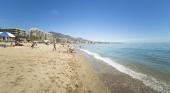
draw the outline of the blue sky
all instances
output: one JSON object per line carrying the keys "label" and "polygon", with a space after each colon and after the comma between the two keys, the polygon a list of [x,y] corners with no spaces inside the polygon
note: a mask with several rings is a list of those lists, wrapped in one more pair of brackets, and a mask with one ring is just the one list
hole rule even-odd
{"label": "blue sky", "polygon": [[20,28],[29,31],[30,28],[38,28],[46,32],[53,31],[61,33],[75,37],[81,37],[89,40],[98,41],[110,41],[114,42],[118,41],[123,42],[170,42],[170,0],[0,0],[0,28]]}

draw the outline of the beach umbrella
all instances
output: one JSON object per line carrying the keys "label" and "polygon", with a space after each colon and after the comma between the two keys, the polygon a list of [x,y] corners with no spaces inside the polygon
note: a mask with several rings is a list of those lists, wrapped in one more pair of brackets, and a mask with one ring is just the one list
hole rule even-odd
{"label": "beach umbrella", "polygon": [[[4,36],[6,40],[4,41],[7,41],[7,37],[12,37],[16,37],[14,35],[8,32],[0,32],[0,36]],[[12,43],[11,38],[10,38],[11,44],[12,46]]]}
{"label": "beach umbrella", "polygon": [[8,32],[0,32],[0,36],[11,37],[16,37],[14,35]]}

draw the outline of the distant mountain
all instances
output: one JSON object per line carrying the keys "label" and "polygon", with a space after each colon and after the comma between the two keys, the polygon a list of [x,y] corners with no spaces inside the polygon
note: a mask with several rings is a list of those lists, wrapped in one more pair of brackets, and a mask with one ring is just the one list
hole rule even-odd
{"label": "distant mountain", "polygon": [[86,40],[80,37],[79,37],[75,39],[80,41],[84,40]]}
{"label": "distant mountain", "polygon": [[73,40],[78,40],[81,41],[86,39],[84,39],[79,37],[77,38],[71,37],[73,36],[65,35],[60,33],[56,33],[56,32],[51,31],[48,33],[52,33],[53,37],[63,38],[67,38]]}

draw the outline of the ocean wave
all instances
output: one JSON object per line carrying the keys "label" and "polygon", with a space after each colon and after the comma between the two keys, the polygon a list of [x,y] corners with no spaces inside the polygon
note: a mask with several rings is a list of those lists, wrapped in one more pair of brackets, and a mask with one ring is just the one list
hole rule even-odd
{"label": "ocean wave", "polygon": [[80,49],[80,50],[85,52],[93,56],[94,56],[94,58],[101,60],[106,63],[117,69],[117,70],[121,72],[129,75],[133,78],[137,79],[141,81],[147,86],[149,86],[155,90],[160,91],[164,93],[169,93],[170,91],[170,85],[166,84],[165,82],[159,81],[152,77],[150,77],[142,73],[136,72],[120,64],[119,64],[115,61],[109,58],[100,56],[99,54],[86,50],[82,49]]}

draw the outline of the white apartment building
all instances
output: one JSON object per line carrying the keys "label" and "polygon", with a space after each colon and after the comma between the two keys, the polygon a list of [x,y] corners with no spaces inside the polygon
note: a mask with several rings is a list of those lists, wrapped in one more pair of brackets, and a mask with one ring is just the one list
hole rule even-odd
{"label": "white apartment building", "polygon": [[46,32],[45,34],[44,32],[44,40],[46,40],[53,41],[53,35],[50,33]]}
{"label": "white apartment building", "polygon": [[37,28],[31,28],[29,31],[29,39],[31,40],[42,41],[44,35],[42,30],[41,30]]}

